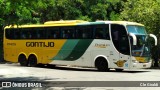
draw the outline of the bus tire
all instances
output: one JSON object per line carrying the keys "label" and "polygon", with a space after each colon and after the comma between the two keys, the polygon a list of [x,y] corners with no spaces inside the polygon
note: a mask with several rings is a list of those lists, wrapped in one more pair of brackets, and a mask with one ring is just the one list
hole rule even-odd
{"label": "bus tire", "polygon": [[122,69],[114,69],[118,72],[122,72],[124,70]]}
{"label": "bus tire", "polygon": [[19,54],[18,61],[19,62],[21,66],[27,66],[28,64],[28,62],[26,56],[23,54],[21,54],[20,56]]}
{"label": "bus tire", "polygon": [[28,65],[29,67],[33,67],[37,66],[37,57],[34,55],[30,55],[28,59]]}
{"label": "bus tire", "polygon": [[95,62],[95,66],[98,70],[99,71],[109,71],[108,64],[108,63],[105,58],[101,57],[100,57],[98,58],[97,58]]}
{"label": "bus tire", "polygon": [[57,66],[53,64],[47,64],[47,67],[51,68],[55,68]]}

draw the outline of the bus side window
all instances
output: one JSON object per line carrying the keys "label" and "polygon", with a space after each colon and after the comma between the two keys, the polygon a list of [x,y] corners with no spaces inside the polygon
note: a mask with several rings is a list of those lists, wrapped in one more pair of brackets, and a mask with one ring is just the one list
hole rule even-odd
{"label": "bus side window", "polygon": [[66,30],[62,30],[62,38],[64,39],[68,38],[67,31]]}
{"label": "bus side window", "polygon": [[37,38],[40,39],[45,39],[46,37],[46,30],[43,30],[43,28],[39,28],[37,31]]}
{"label": "bus side window", "polygon": [[29,31],[32,31],[28,28],[24,28],[23,30],[26,37],[26,39],[31,39],[31,32]]}
{"label": "bus side window", "polygon": [[82,36],[83,38],[87,38],[88,37],[87,33],[83,32]]}
{"label": "bus side window", "polygon": [[109,29],[109,24],[105,24],[105,28],[104,26],[105,32],[105,38],[108,40],[110,40]]}
{"label": "bus side window", "polygon": [[77,38],[86,39],[91,39],[92,37],[92,30],[91,26],[79,26],[78,28],[77,26],[76,32],[76,36]]}
{"label": "bus side window", "polygon": [[74,27],[69,30],[68,31],[68,38],[73,39],[75,38],[75,28]]}
{"label": "bus side window", "polygon": [[26,35],[23,33],[22,32],[21,37],[22,39],[26,39]]}
{"label": "bus side window", "polygon": [[81,39],[82,37],[82,32],[79,27],[76,27],[76,37],[77,39]]}
{"label": "bus side window", "polygon": [[109,24],[103,24],[101,25],[95,25],[94,28],[95,26],[94,31],[94,38],[99,39],[105,39],[110,40],[109,31]]}
{"label": "bus side window", "polygon": [[105,35],[103,28],[96,28],[95,33],[95,38],[98,39],[104,39],[104,33]]}
{"label": "bus side window", "polygon": [[29,31],[32,31],[28,28],[19,29],[21,30],[21,37],[19,38],[24,39],[31,39],[31,32]]}
{"label": "bus side window", "polygon": [[43,34],[46,34],[42,32],[44,32],[44,30],[38,29],[37,32],[37,39],[45,39],[45,35]]}
{"label": "bus side window", "polygon": [[30,36],[30,38],[35,39],[37,39],[37,29],[39,28],[29,28]]}
{"label": "bus side window", "polygon": [[27,39],[31,39],[31,37],[32,37],[30,32],[27,32]]}
{"label": "bus side window", "polygon": [[55,39],[60,38],[59,28],[57,27],[49,27],[46,29],[47,33],[47,38],[51,39]]}
{"label": "bus side window", "polygon": [[14,30],[12,29],[6,29],[5,31],[5,35],[7,39],[14,39],[15,34],[14,36]]}
{"label": "bus side window", "polygon": [[16,29],[13,30],[15,30],[14,35],[14,39],[20,39],[21,33],[20,35],[20,31],[17,27]]}
{"label": "bus side window", "polygon": [[71,39],[75,38],[75,27],[63,27],[62,30],[62,38],[65,39]]}
{"label": "bus side window", "polygon": [[60,39],[60,31],[57,29],[54,34],[54,38],[58,39],[59,37]]}
{"label": "bus side window", "polygon": [[38,39],[42,37],[41,36],[40,33],[37,33],[37,37]]}
{"label": "bus side window", "polygon": [[54,38],[57,38],[57,31],[55,31],[55,33],[53,35]]}

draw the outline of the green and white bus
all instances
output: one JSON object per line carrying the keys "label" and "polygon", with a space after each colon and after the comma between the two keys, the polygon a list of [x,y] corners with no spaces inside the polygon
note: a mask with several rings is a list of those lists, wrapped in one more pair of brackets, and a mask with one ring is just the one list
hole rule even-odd
{"label": "green and white bus", "polygon": [[151,34],[147,34],[144,25],[135,22],[121,21],[101,21],[91,22],[79,20],[70,20],[68,21],[48,21],[43,24],[39,25],[18,25],[6,26],[4,30],[4,59],[7,61],[20,63],[20,65],[25,66],[35,66],[38,64],[43,64],[66,65],[70,65],[86,67],[94,67],[101,71],[106,71],[112,68],[118,70],[128,69],[143,68],[147,68],[151,67],[151,61],[152,63],[150,48],[150,43],[147,38],[151,37],[155,39],[155,45],[157,45],[157,39],[155,35]]}

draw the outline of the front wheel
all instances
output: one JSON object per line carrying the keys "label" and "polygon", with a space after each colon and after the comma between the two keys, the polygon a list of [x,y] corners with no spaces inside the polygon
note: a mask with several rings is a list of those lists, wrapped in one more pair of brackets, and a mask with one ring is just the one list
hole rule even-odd
{"label": "front wheel", "polygon": [[103,58],[98,58],[95,63],[96,68],[100,71],[109,71],[108,65],[107,61]]}
{"label": "front wheel", "polygon": [[122,72],[124,70],[122,69],[114,69],[118,72]]}

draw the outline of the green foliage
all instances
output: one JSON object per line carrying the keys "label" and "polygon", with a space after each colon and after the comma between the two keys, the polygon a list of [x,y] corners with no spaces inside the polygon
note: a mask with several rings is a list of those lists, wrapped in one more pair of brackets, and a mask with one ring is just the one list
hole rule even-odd
{"label": "green foliage", "polygon": [[1,10],[0,19],[0,24],[6,25],[7,24],[17,24],[36,23],[42,23],[46,21],[55,20],[62,20],[60,19],[66,20],[70,20],[79,19],[92,21],[99,20],[117,20],[119,15],[120,9],[121,11],[122,1],[120,0],[0,0],[0,12]]}
{"label": "green foliage", "polygon": [[153,33],[158,36],[160,36],[159,30],[160,28],[160,9],[159,5],[160,7],[160,2],[157,1],[159,0],[148,0],[144,2],[144,0],[127,0],[129,1],[125,3],[124,6],[123,12],[121,12],[121,18],[124,20],[134,21],[142,23],[146,26],[147,30],[149,33]]}

